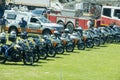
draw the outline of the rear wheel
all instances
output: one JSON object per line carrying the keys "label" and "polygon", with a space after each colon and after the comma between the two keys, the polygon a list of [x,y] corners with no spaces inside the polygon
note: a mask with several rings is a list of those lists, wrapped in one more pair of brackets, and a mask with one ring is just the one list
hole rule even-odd
{"label": "rear wheel", "polygon": [[41,33],[44,35],[51,35],[52,34],[50,30],[48,29],[45,30]]}
{"label": "rear wheel", "polygon": [[10,34],[13,30],[15,32],[17,36],[18,33],[18,31],[15,27],[11,27],[9,31]]}
{"label": "rear wheel", "polygon": [[65,25],[63,21],[59,21],[56,23],[64,26]]}
{"label": "rear wheel", "polygon": [[66,28],[68,28],[71,34],[73,32],[74,28],[74,27],[73,23],[69,22],[68,24],[67,22]]}

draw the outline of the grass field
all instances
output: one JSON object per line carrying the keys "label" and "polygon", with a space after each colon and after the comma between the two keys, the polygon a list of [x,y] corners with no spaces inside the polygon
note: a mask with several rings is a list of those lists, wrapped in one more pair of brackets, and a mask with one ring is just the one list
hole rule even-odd
{"label": "grass field", "polygon": [[49,58],[46,60],[41,60],[37,63],[36,63],[32,66],[24,66],[22,62],[18,63],[8,62],[5,64],[0,64],[0,80],[120,80],[120,44],[106,44],[99,47],[95,47],[92,49],[87,49],[83,51],[80,51],[76,49],[73,53],[66,53],[62,55],[57,55],[56,58]]}

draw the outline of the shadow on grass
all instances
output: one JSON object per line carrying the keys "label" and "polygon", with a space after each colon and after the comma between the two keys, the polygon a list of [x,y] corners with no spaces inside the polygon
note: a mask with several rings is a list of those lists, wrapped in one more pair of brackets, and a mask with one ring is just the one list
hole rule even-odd
{"label": "shadow on grass", "polygon": [[6,63],[1,65],[5,65],[18,66],[40,66],[42,65],[35,64],[31,65],[27,65],[15,63]]}
{"label": "shadow on grass", "polygon": [[57,56],[54,58],[62,58],[64,57]]}
{"label": "shadow on grass", "polygon": [[101,46],[97,46],[100,47],[108,47],[105,45],[99,45]]}
{"label": "shadow on grass", "polygon": [[[70,52],[67,52],[63,54],[59,54],[59,55],[63,55],[67,56],[71,54]],[[69,53],[69,54],[68,55],[68,53]]]}
{"label": "shadow on grass", "polygon": [[77,49],[77,51],[74,51],[70,53],[75,53],[79,54],[80,52],[81,51]]}
{"label": "shadow on grass", "polygon": [[91,51],[92,48],[85,48],[87,49],[83,50],[84,51]]}
{"label": "shadow on grass", "polygon": [[46,61],[54,61],[53,57],[51,60],[51,58],[47,58],[49,59],[46,59]]}
{"label": "shadow on grass", "polygon": [[120,42],[114,42],[110,44],[115,44],[120,45]]}
{"label": "shadow on grass", "polygon": [[41,62],[41,60],[36,63],[48,63],[44,60],[45,61],[42,60]]}
{"label": "shadow on grass", "polygon": [[100,49],[99,46],[95,46],[97,47],[93,47],[93,49]]}

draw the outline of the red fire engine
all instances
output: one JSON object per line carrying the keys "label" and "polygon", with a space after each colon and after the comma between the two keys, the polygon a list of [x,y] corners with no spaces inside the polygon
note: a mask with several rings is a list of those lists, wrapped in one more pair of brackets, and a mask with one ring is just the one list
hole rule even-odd
{"label": "red fire engine", "polygon": [[[70,31],[71,33],[75,27],[79,27],[80,25],[83,29],[87,30],[85,29],[88,29],[87,25],[87,21],[92,18],[95,20],[95,16],[97,15],[98,17],[100,15],[101,11],[100,7],[98,5],[95,4],[85,3],[86,2],[82,3],[82,8],[80,10],[79,8],[75,10],[73,9],[74,10],[70,9],[63,9],[60,14],[52,14],[48,15],[48,19],[53,22],[56,23],[61,24],[65,26],[66,29],[67,27]],[[98,19],[96,19],[95,25],[98,26],[100,25],[100,20]],[[79,6],[77,7],[81,7],[81,5]],[[99,7],[99,11],[98,8],[98,6]]]}
{"label": "red fire engine", "polygon": [[101,25],[106,26],[108,26],[114,23],[120,27],[120,7],[107,6],[103,6],[102,8],[101,15]]}
{"label": "red fire engine", "polygon": [[[91,18],[91,15],[87,15],[86,17],[86,15],[81,17],[82,16],[78,17],[80,16],[75,17],[74,18],[72,13],[74,12],[71,10],[72,11],[68,10],[70,11],[65,10],[67,11],[63,11],[62,15],[52,15],[52,14],[48,16],[48,19],[52,21],[53,22],[58,23],[66,26],[64,27],[67,28],[65,27],[69,28],[70,32],[72,32],[75,27],[80,26],[84,29],[88,29],[87,25],[87,21]],[[100,18],[95,19],[94,17],[95,21],[95,26],[97,27],[102,26],[106,26],[110,25],[114,23],[116,23],[116,25],[120,26],[120,7],[106,6],[102,6]],[[78,10],[77,14],[81,14],[80,10],[79,12]]]}

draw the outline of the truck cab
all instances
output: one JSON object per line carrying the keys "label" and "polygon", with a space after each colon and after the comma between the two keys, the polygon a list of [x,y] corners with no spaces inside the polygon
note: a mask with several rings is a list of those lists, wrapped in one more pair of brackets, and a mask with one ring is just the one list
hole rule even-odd
{"label": "truck cab", "polygon": [[6,10],[4,15],[5,17],[8,21],[8,25],[7,25],[5,30],[9,32],[14,31],[18,34],[19,32],[20,34],[21,30],[19,24],[18,24],[22,17],[27,21],[26,31],[29,33],[33,33],[44,34],[51,34],[55,31],[53,30],[57,30],[61,32],[64,30],[64,27],[61,25],[55,23],[51,23],[49,20],[42,16],[37,16],[29,12],[25,12],[10,10]]}
{"label": "truck cab", "polygon": [[107,6],[103,6],[102,8],[101,15],[101,25],[104,26],[108,26],[114,23],[119,26],[120,26],[120,7]]}

